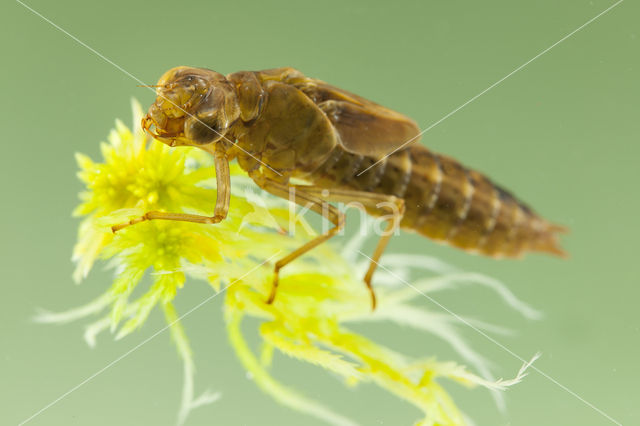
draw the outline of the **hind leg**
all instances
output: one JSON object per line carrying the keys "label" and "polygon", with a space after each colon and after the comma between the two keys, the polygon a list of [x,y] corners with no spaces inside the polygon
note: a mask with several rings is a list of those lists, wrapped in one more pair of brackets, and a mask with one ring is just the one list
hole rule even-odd
{"label": "hind leg", "polygon": [[329,189],[312,186],[296,185],[291,185],[297,192],[302,190],[309,195],[315,196],[323,202],[329,201],[340,202],[350,205],[357,203],[361,204],[364,208],[388,214],[386,226],[370,259],[370,265],[364,277],[365,284],[369,290],[371,297],[372,309],[375,309],[377,302],[375,292],[372,285],[372,279],[381,257],[391,237],[398,228],[405,211],[404,200],[393,196],[346,189]]}
{"label": "hind leg", "polygon": [[[297,204],[310,209],[323,216],[325,210],[328,218],[334,225],[333,228],[309,241],[286,256],[278,260],[274,267],[274,279],[267,303],[270,304],[275,300],[277,290],[279,283],[279,273],[282,268],[288,264],[309,251],[337,234],[344,226],[345,219],[343,213],[333,206],[326,204],[322,199],[307,191],[305,186],[292,186],[280,183],[261,177],[254,177],[254,179],[259,186],[266,191],[278,197],[292,200]],[[290,188],[295,189],[290,192]]]}
{"label": "hind leg", "polygon": [[394,233],[398,228],[405,211],[404,200],[394,196],[358,191],[339,189],[331,189],[326,197],[334,201],[349,203],[355,201],[361,202],[364,206],[368,208],[390,213],[390,217],[387,220],[387,225],[381,236],[371,257],[369,267],[364,277],[364,281],[371,294],[372,309],[375,309],[377,302],[375,292],[372,285],[372,279],[381,257],[389,241]]}

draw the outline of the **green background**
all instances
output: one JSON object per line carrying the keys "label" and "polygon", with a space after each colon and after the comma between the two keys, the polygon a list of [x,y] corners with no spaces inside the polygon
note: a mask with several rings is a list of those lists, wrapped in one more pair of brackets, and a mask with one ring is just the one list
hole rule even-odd
{"label": "green background", "polygon": [[[532,204],[542,214],[572,229],[562,242],[572,257],[567,261],[532,254],[523,261],[498,261],[468,255],[409,234],[392,241],[391,250],[431,254],[467,270],[479,271],[505,281],[517,295],[545,313],[543,321],[522,321],[486,291],[465,288],[436,297],[447,308],[513,327],[517,334],[497,339],[524,359],[541,350],[538,368],[624,425],[639,424],[640,330],[637,244],[640,239],[638,190],[640,146],[640,9],[635,1],[627,0],[425,134],[421,142],[488,174]],[[290,66],[412,116],[424,129],[614,3],[610,1],[358,2],[336,1],[219,2],[133,1],[78,2],[31,0],[27,4],[141,80],[153,84],[166,69],[178,65],[204,66],[223,72]],[[82,341],[82,322],[61,326],[35,325],[30,319],[38,307],[60,310],[83,304],[104,290],[112,276],[98,267],[81,287],[72,284],[70,255],[78,221],[69,217],[80,189],[73,154],[79,150],[98,159],[98,142],[104,140],[116,116],[130,124],[129,98],[135,96],[148,106],[154,94],[134,85],[138,83],[16,2],[4,1],[0,16],[2,53],[0,117],[2,121],[1,180],[0,424],[17,424],[158,330],[164,321],[157,311],[141,331],[117,343],[104,335],[93,351]],[[32,425],[173,425],[179,400],[181,366],[167,333],[160,335],[32,420]],[[224,331],[218,298],[185,319],[198,365],[197,387],[223,391],[222,401],[192,413],[189,425],[313,425],[322,423],[275,404],[249,381],[230,349]],[[487,392],[448,385],[461,407],[480,425],[605,425],[613,423],[542,375],[534,372],[507,393],[508,415],[500,415]],[[419,417],[417,409],[368,384],[351,391],[321,370],[278,357],[276,374],[364,425],[407,425]],[[378,340],[416,355],[457,359],[446,345],[429,336],[416,335],[388,326],[358,328]],[[464,336],[494,363],[496,376],[511,377],[522,363],[469,328]],[[204,284],[194,283],[181,290],[177,304],[183,312],[211,293]]]}

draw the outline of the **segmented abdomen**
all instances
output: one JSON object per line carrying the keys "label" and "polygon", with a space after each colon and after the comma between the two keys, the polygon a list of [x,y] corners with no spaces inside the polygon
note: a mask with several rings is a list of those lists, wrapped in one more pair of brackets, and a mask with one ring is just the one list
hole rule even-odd
{"label": "segmented abdomen", "polygon": [[543,219],[505,190],[496,185],[483,175],[467,168],[451,158],[433,153],[420,145],[414,145],[398,151],[359,176],[360,172],[375,163],[374,159],[347,152],[339,148],[315,174],[323,185],[343,187],[392,195],[404,199],[406,210],[400,226],[417,232],[434,240],[444,242],[465,250],[495,257],[517,257],[528,251],[540,251],[560,255],[565,255],[558,243],[556,233],[563,231],[563,227],[552,224]]}

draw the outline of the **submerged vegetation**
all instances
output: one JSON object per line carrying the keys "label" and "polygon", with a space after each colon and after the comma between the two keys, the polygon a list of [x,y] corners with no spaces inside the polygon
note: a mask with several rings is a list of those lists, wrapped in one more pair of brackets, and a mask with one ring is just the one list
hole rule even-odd
{"label": "submerged vegetation", "polygon": [[[98,315],[86,328],[84,336],[89,345],[95,346],[98,334],[109,330],[118,340],[141,328],[154,308],[162,309],[173,341],[184,364],[183,394],[177,421],[182,425],[193,408],[215,401],[221,394],[206,392],[196,397],[194,363],[189,341],[180,319],[214,298],[224,299],[224,317],[231,346],[258,386],[280,403],[338,425],[354,425],[352,421],[280,382],[270,373],[275,351],[323,368],[342,378],[349,387],[362,382],[373,383],[422,410],[418,425],[460,425],[470,423],[440,383],[449,379],[469,387],[482,386],[493,391],[500,407],[500,391],[522,379],[526,365],[513,380],[503,381],[492,378],[486,361],[465,342],[458,330],[464,324],[493,332],[501,328],[466,318],[425,309],[434,305],[422,297],[464,282],[491,287],[505,302],[527,317],[535,317],[538,313],[517,299],[499,282],[477,274],[463,273],[435,259],[423,256],[386,255],[376,279],[380,306],[372,313],[369,295],[361,279],[369,259],[359,251],[364,237],[356,236],[339,250],[327,242],[284,269],[277,299],[272,305],[265,304],[273,275],[273,261],[311,238],[308,226],[300,216],[294,233],[289,227],[290,213],[288,203],[255,191],[238,166],[232,166],[232,194],[230,216],[216,226],[158,220],[141,223],[113,234],[110,227],[151,210],[211,214],[215,198],[215,176],[209,157],[195,149],[174,149],[153,141],[137,127],[143,111],[134,100],[134,131],[118,121],[107,142],[101,145],[103,161],[96,162],[78,153],[79,178],[86,186],[74,214],[82,218],[73,257],[77,265],[73,279],[83,281],[97,260],[105,261],[116,273],[111,287],[87,305],[61,313],[42,312],[37,319],[43,322],[66,322]],[[414,358],[354,332],[351,323],[384,321],[419,330],[447,341],[478,374],[452,361],[437,361],[431,353],[422,358]],[[210,284],[212,295],[182,315],[173,306],[178,290],[184,287],[197,280]],[[242,332],[242,320],[248,316],[260,319],[261,352],[255,354]],[[428,276],[408,285],[409,272],[418,268]]]}

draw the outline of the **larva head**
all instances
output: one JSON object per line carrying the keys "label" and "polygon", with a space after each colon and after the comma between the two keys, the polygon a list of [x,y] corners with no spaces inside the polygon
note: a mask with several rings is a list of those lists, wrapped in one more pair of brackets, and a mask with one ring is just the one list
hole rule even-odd
{"label": "larva head", "polygon": [[157,98],[142,121],[142,127],[157,139],[171,146],[186,145],[200,146],[212,144],[224,138],[229,129],[238,118],[240,114],[235,90],[223,75],[209,69],[180,66],[169,70],[160,79],[156,88]]}

